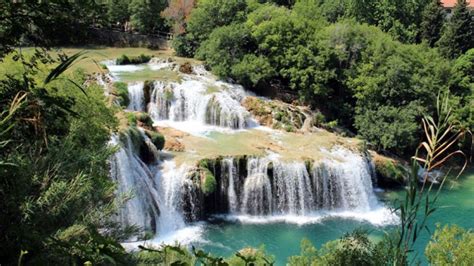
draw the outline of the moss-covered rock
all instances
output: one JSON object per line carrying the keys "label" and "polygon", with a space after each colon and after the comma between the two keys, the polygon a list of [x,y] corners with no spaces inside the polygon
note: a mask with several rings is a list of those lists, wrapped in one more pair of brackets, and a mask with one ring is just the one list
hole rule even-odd
{"label": "moss-covered rock", "polygon": [[144,112],[135,112],[136,121],[139,122],[138,125],[144,127],[151,129],[153,126],[153,121],[149,115],[148,113]]}
{"label": "moss-covered rock", "polygon": [[374,153],[372,151],[371,155],[373,159],[375,170],[377,177],[377,183],[379,187],[386,188],[393,188],[402,186],[406,184],[408,177],[409,172],[405,166],[401,161]]}

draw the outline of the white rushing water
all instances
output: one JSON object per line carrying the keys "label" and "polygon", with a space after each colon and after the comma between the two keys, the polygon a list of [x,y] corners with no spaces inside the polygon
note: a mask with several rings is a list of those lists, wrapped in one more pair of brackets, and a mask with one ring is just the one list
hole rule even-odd
{"label": "white rushing water", "polygon": [[144,82],[134,82],[129,84],[128,83],[128,88],[129,104],[127,108],[128,110],[137,111],[144,111],[145,103],[144,104],[145,99],[144,94]]}
{"label": "white rushing water", "polygon": [[148,105],[148,111],[154,121],[193,122],[203,125],[211,125],[228,128],[237,129],[242,129],[249,126],[253,123],[247,110],[241,106],[240,102],[246,94],[241,87],[217,82],[210,84],[206,81],[199,79],[188,79],[178,83],[155,82],[150,101]]}
{"label": "white rushing water", "polygon": [[[249,159],[247,163],[247,175],[240,198],[236,200],[235,192],[228,192],[231,214],[258,215],[307,215],[320,210],[330,211],[334,210],[341,211],[369,211],[376,207],[377,200],[373,192],[370,169],[370,163],[362,156],[343,148],[338,148],[331,152],[334,159],[324,159],[321,163],[311,166],[310,172],[305,162],[284,162],[274,155]],[[228,166],[230,161],[226,161],[225,169],[237,168]]]}

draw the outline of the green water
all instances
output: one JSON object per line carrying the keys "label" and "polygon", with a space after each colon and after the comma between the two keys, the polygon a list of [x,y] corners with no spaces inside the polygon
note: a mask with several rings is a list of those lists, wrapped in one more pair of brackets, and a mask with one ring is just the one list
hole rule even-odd
{"label": "green water", "polygon": [[[300,252],[300,243],[303,238],[310,239],[315,246],[319,247],[326,242],[336,239],[357,228],[364,228],[370,230],[370,237],[375,240],[381,238],[384,230],[388,230],[393,226],[375,226],[370,223],[340,218],[329,218],[318,223],[303,225],[280,223],[258,224],[245,224],[220,221],[211,222],[205,226],[202,238],[206,240],[206,243],[198,245],[207,251],[222,256],[230,256],[236,251],[248,246],[258,247],[264,245],[267,252],[274,255],[278,265],[285,265],[287,258]],[[429,228],[434,229],[436,223],[447,224],[457,224],[467,229],[474,229],[474,171],[471,171],[460,178],[455,186],[446,188],[442,193],[438,203],[439,208],[429,220]],[[423,254],[424,249],[431,236],[425,231],[420,237],[415,248],[422,263],[426,264]],[[403,198],[404,191],[383,193],[380,197],[389,204],[396,198]]]}

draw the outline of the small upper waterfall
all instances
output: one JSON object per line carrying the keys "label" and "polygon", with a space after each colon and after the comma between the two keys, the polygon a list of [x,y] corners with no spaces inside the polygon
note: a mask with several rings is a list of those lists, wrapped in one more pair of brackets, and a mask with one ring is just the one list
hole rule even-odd
{"label": "small upper waterfall", "polygon": [[130,83],[128,86],[129,104],[127,108],[127,109],[135,111],[143,111],[145,106],[144,101],[144,82],[133,82],[135,83]]}
{"label": "small upper waterfall", "polygon": [[155,121],[165,120],[178,121],[194,121],[203,124],[212,125],[236,129],[241,129],[249,126],[252,122],[249,114],[247,110],[241,106],[240,102],[243,98],[245,94],[242,88],[220,82],[214,82],[213,84],[199,79],[196,80],[191,79],[178,83],[155,82],[153,88],[148,106],[148,112]]}

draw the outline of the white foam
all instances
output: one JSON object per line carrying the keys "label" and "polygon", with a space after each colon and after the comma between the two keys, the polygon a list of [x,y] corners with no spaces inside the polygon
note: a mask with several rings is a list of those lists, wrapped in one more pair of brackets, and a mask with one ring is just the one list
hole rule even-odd
{"label": "white foam", "polygon": [[263,216],[241,215],[217,215],[214,217],[231,222],[239,222],[243,224],[261,224],[284,223],[300,225],[306,225],[310,224],[321,223],[326,220],[334,218],[342,218],[366,222],[368,222],[376,226],[381,226],[394,225],[399,223],[399,217],[389,209],[384,207],[380,207],[373,210],[364,212],[350,211],[325,211],[315,212],[305,216],[295,215],[279,215]]}
{"label": "white foam", "polygon": [[107,65],[107,67],[109,70],[113,75],[117,73],[126,72],[135,72],[144,70],[147,67],[144,65]]}
{"label": "white foam", "polygon": [[138,250],[138,245],[149,247],[153,247],[157,248],[161,245],[174,245],[178,243],[182,245],[189,245],[192,243],[204,243],[207,241],[201,238],[204,231],[205,225],[204,223],[197,223],[197,224],[184,227],[180,229],[172,231],[159,235],[152,239],[143,241],[139,241],[122,243],[122,246],[128,251],[134,251]]}
{"label": "white foam", "polygon": [[173,65],[172,64],[167,62],[162,62],[160,63],[152,63],[148,64],[149,68],[154,71],[160,70],[164,69],[169,68]]}

